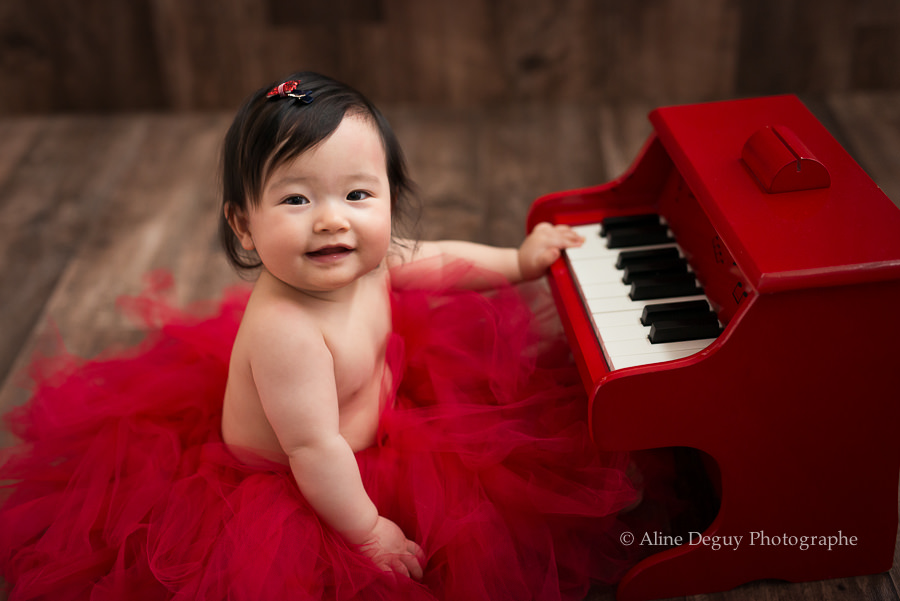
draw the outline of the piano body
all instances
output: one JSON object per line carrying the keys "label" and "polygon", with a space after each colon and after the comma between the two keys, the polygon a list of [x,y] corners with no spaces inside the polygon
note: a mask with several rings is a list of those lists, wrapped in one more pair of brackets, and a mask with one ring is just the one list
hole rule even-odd
{"label": "piano body", "polygon": [[[596,445],[608,451],[682,447],[698,448],[716,463],[719,511],[703,536],[742,536],[739,548],[716,548],[697,538],[651,555],[630,570],[619,584],[618,599],[638,600],[722,591],[755,579],[781,579],[794,582],[878,573],[892,566],[898,522],[900,392],[900,321],[893,317],[900,304],[900,212],[794,95],[659,108],[649,115],[655,130],[629,171],[609,184],[550,194],[535,201],[528,216],[528,230],[542,220],[576,226],[589,238],[582,248],[569,251],[550,268],[549,281],[590,401],[588,418]],[[622,258],[650,261],[634,269],[631,287],[622,283]],[[638,323],[646,305],[664,304],[650,328]],[[650,300],[631,300],[640,283],[648,284]],[[674,276],[669,269],[675,254],[683,263]],[[651,327],[663,335],[660,342],[650,343]],[[689,289],[683,289],[685,265],[690,276]]]}

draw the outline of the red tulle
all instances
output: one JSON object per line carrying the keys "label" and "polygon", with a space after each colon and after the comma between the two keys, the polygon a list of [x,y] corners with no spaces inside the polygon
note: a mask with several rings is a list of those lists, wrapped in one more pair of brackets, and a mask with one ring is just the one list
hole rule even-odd
{"label": "red tulle", "polygon": [[621,527],[617,514],[639,498],[626,473],[627,455],[599,455],[591,444],[586,423],[586,399],[546,294],[537,288],[503,286],[487,294],[455,290],[451,284],[470,272],[458,265],[439,274],[446,286],[436,292],[406,291],[393,293],[394,330],[387,355],[396,390],[381,420],[377,445],[356,455],[366,488],[381,512],[424,548],[428,561],[423,582],[382,573],[320,521],[302,497],[288,470],[280,465],[250,467],[234,459],[220,439],[220,412],[230,350],[246,300],[246,291],[228,293],[205,318],[176,310],[151,294],[125,301],[126,308],[148,322],[148,339],[137,348],[83,363],[67,356],[37,359],[31,369],[36,381],[32,400],[6,417],[9,427],[24,442],[7,452],[0,476],[7,483],[0,515],[0,565],[11,599],[125,599],[583,599],[592,581],[615,582],[635,559],[617,540]]}

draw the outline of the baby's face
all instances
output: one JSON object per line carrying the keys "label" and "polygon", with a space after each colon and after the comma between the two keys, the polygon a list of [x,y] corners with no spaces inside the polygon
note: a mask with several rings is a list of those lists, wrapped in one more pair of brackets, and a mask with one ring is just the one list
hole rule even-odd
{"label": "baby's face", "polygon": [[311,292],[328,292],[344,288],[380,265],[388,250],[391,238],[391,199],[384,152],[380,136],[371,122],[360,116],[347,116],[327,140],[273,171],[267,179],[258,207],[251,208],[248,216],[251,243],[268,271],[277,278],[299,290]]}

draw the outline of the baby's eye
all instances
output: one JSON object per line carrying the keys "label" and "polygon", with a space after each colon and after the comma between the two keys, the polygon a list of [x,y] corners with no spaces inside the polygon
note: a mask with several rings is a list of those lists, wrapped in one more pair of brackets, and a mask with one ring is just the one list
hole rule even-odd
{"label": "baby's eye", "polygon": [[358,201],[363,200],[370,197],[371,195],[364,191],[358,190],[350,192],[347,196],[347,200],[354,201]]}
{"label": "baby's eye", "polygon": [[296,206],[307,204],[309,203],[309,200],[303,196],[296,195],[298,196],[291,196],[286,198],[281,202],[284,204]]}

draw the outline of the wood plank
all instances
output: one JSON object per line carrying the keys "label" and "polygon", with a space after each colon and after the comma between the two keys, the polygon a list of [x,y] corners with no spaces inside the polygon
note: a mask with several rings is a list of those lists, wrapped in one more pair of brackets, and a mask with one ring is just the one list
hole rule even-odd
{"label": "wood plank", "polygon": [[603,104],[598,107],[600,135],[604,168],[603,180],[596,183],[604,183],[623,175],[637,158],[641,149],[653,131],[648,115],[656,106],[648,102],[634,102],[626,103],[617,102]]}
{"label": "wood plank", "polygon": [[527,212],[535,199],[548,193],[603,183],[606,179],[602,140],[604,135],[599,126],[596,106],[563,103],[550,105],[530,104],[486,112],[476,157],[482,173],[481,195],[488,208],[482,241],[496,245],[511,246],[521,244]]}
{"label": "wood plank", "polygon": [[[153,22],[158,41],[156,46],[164,79],[166,98],[165,107],[180,110],[236,109],[246,96],[269,81],[281,75],[265,65],[267,55],[261,51],[265,46],[266,18],[263,3],[238,0],[212,3],[195,1],[153,0]],[[281,45],[282,51],[291,46]]]}
{"label": "wood plank", "polygon": [[[138,158],[134,150],[142,134],[141,128],[129,120],[90,118],[54,118],[47,121],[20,156],[0,189],[2,213],[0,224],[0,260],[6,266],[0,273],[0,303],[5,309],[0,315],[0,379],[6,376],[22,344],[41,317],[42,308],[72,257],[84,243],[83,234],[94,216],[108,205],[111,191],[121,179],[126,169]],[[12,152],[18,136],[11,136],[12,144],[3,153]]]}
{"label": "wood plank", "polygon": [[844,91],[900,88],[900,13],[894,0],[645,0],[638,2],[479,0],[427,3],[410,0],[342,0],[336,3],[299,3],[282,0],[225,0],[214,3],[192,0],[7,0],[0,4],[0,113],[46,113],[62,110],[86,111],[152,109],[201,110],[234,109],[250,91],[296,70],[315,69],[356,85],[379,103],[411,103],[460,108],[478,108],[523,102],[591,102],[639,100],[667,104],[786,92],[823,94]]}
{"label": "wood plank", "polygon": [[355,50],[351,68],[345,77],[363,82],[359,86],[370,93],[377,103],[412,103],[452,107],[475,106],[485,99],[494,97],[502,87],[494,62],[491,12],[491,4],[478,0],[463,0],[451,3],[424,3],[405,0],[385,0],[384,5],[384,19],[381,29],[383,43],[373,48],[382,53],[379,60],[388,61],[390,68],[384,71],[374,70],[369,46],[352,42],[362,30],[350,31],[352,38],[345,39],[345,49]]}
{"label": "wood plank", "polygon": [[900,153],[900,92],[834,95],[828,97],[828,106],[832,108],[848,142],[848,150],[894,203],[900,208],[900,169],[897,164]]}
{"label": "wood plank", "polygon": [[440,110],[389,106],[383,109],[394,129],[406,156],[410,176],[416,184],[421,212],[418,234],[422,239],[475,239],[482,230],[487,206],[478,192],[481,174],[475,151],[481,124],[479,111]]}
{"label": "wood plank", "polygon": [[738,53],[737,92],[743,95],[771,94],[792,91],[818,94],[848,90],[850,78],[850,55],[848,51],[854,35],[853,4],[832,0],[740,0],[741,13],[740,48]]}
{"label": "wood plank", "polygon": [[3,68],[0,72],[0,113],[31,113],[73,110],[144,109],[162,106],[160,73],[154,52],[155,43],[147,0],[112,2],[108,0],[17,0],[0,3],[0,53],[3,57]]}
{"label": "wood plank", "polygon": [[855,33],[849,52],[851,56],[851,90],[897,90],[900,86],[900,71],[895,67],[900,61],[900,6],[893,0],[865,0],[855,5],[854,23]]}
{"label": "wood plank", "polygon": [[756,601],[763,599],[770,601],[855,601],[861,599],[876,601],[891,601],[897,599],[897,594],[884,574],[804,583],[791,583],[775,580],[755,581],[726,592],[689,596],[685,601]]}
{"label": "wood plank", "polygon": [[116,310],[116,299],[123,294],[137,294],[144,289],[146,275],[162,268],[173,275],[172,301],[177,305],[214,297],[227,285],[238,282],[236,274],[228,267],[217,241],[218,198],[216,182],[217,152],[227,124],[223,118],[212,116],[147,116],[140,119],[147,133],[139,149],[141,160],[132,164],[126,176],[110,195],[109,209],[94,216],[82,247],[67,267],[46,307],[47,317],[54,321],[71,351],[82,356],[92,356],[110,344],[131,341],[142,329]]}
{"label": "wood plank", "polygon": [[38,118],[20,118],[15,120],[7,119],[0,120],[0,147],[0,211],[2,211],[7,196],[3,191],[11,175],[18,170],[45,124],[45,120]]}
{"label": "wood plank", "polygon": [[[77,156],[65,152],[49,185],[24,175],[23,190],[51,199],[63,197],[61,181],[78,175],[90,181],[88,202],[73,203],[73,214],[59,222],[51,209],[25,220],[46,234],[32,241],[29,252],[44,257],[38,268],[29,270],[26,276],[15,268],[5,275],[3,289],[14,305],[3,331],[15,331],[16,339],[8,343],[7,354],[12,354],[12,367],[0,390],[0,413],[25,401],[27,394],[18,376],[36,349],[55,343],[57,334],[71,353],[88,358],[111,346],[131,344],[143,338],[143,329],[117,310],[116,299],[124,294],[136,294],[145,289],[145,275],[159,268],[173,273],[175,284],[170,300],[177,306],[218,296],[223,288],[240,282],[217,245],[216,227],[219,210],[215,171],[218,149],[228,120],[220,116],[147,116],[123,121],[124,131],[110,143],[96,148]],[[47,146],[58,145],[79,129],[94,132],[90,137],[97,141],[109,120],[66,119],[44,138]],[[95,168],[97,162],[111,165],[109,174]],[[10,230],[9,235],[21,245],[28,242]]]}
{"label": "wood plank", "polygon": [[672,104],[726,98],[734,95],[735,69],[737,65],[739,14],[735,1],[704,2],[700,1],[681,2],[673,0],[653,3],[609,3],[616,8],[596,20],[596,25],[601,28],[600,39],[609,39],[608,53],[612,71],[603,100],[649,100],[656,104]]}

